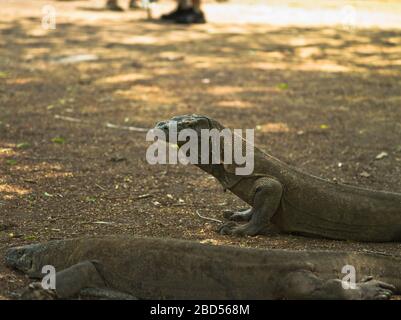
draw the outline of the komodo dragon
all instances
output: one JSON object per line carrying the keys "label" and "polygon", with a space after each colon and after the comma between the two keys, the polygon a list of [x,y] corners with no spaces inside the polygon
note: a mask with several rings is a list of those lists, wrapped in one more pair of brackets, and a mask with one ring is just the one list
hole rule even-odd
{"label": "komodo dragon", "polygon": [[[6,252],[6,265],[22,271],[32,277],[41,277],[42,266],[51,265],[56,268],[56,288],[48,297],[59,298],[89,297],[106,298],[176,299],[388,299],[393,292],[399,292],[401,288],[401,257],[379,254],[318,251],[297,251],[254,249],[229,246],[216,246],[181,240],[114,236],[63,240],[12,248]],[[355,289],[344,289],[342,269],[346,265],[355,266],[356,279],[366,279],[355,283]],[[24,293],[23,298],[45,297],[48,292],[37,283]]]}
{"label": "komodo dragon", "polygon": [[[337,239],[373,242],[401,241],[401,194],[396,193],[370,190],[338,183],[334,183],[300,171],[290,166],[252,146],[254,151],[254,170],[252,174],[245,176],[235,175],[235,168],[239,167],[234,164],[228,165],[224,163],[214,164],[195,164],[200,168],[215,177],[222,185],[250,205],[251,209],[235,212],[226,217],[231,220],[220,228],[221,234],[248,235],[252,236],[263,234],[269,224],[273,225],[283,232]],[[201,129],[211,129],[215,128],[220,131],[225,128],[219,123],[205,116],[193,115],[176,116],[168,121],[159,122],[155,128],[163,130],[168,141],[169,129],[172,123],[176,123],[178,132],[184,129],[192,129],[196,131],[199,138]],[[247,221],[248,223],[239,226],[235,221]],[[225,153],[221,142],[221,156]],[[178,146],[182,147],[185,142],[178,142]],[[247,141],[243,140],[243,150]]]}

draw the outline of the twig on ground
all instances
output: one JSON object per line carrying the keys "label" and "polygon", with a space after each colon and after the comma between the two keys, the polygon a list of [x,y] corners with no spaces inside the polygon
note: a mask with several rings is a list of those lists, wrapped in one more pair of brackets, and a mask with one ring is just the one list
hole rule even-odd
{"label": "twig on ground", "polygon": [[144,195],[140,195],[135,198],[137,199],[143,199],[153,197],[153,195],[151,194],[142,194]]}
{"label": "twig on ground", "polygon": [[70,159],[66,159],[54,157],[36,157],[30,156],[32,157],[25,156],[20,158],[22,159],[29,160],[46,161],[55,161],[72,160]]}
{"label": "twig on ground", "polygon": [[71,122],[75,122],[79,123],[84,122],[84,123],[86,122],[80,119],[66,116],[56,115],[53,117],[56,119],[58,119]]}
{"label": "twig on ground", "polygon": [[201,218],[207,220],[219,223],[223,223],[223,221],[213,218],[204,216],[199,213],[198,210],[195,210],[196,214]]}
{"label": "twig on ground", "polygon": [[130,194],[123,194],[119,195],[109,195],[101,196],[101,198],[108,199],[108,200],[121,199],[127,198],[131,196]]}
{"label": "twig on ground", "polygon": [[106,127],[109,128],[125,130],[132,131],[142,132],[146,132],[151,129],[145,128],[136,127],[130,126],[125,126],[115,125],[110,123],[106,123]]}
{"label": "twig on ground", "polygon": [[95,184],[95,186],[96,186],[100,189],[104,191],[107,189],[98,184]]}
{"label": "twig on ground", "polygon": [[[136,127],[132,126],[124,126],[116,125],[108,122],[103,125],[107,128],[115,129],[132,131],[137,132],[146,132],[150,130],[149,128]],[[54,118],[56,119],[77,123],[81,123],[97,125],[99,124],[95,123],[87,121],[82,120],[78,118],[68,117],[70,116],[55,115]]]}

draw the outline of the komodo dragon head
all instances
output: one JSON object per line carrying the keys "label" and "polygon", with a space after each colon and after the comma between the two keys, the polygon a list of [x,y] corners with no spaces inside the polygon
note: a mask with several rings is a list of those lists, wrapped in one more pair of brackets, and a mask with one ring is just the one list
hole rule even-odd
{"label": "komodo dragon head", "polygon": [[48,245],[46,246],[42,244],[35,244],[16,247],[11,248],[6,251],[5,258],[5,262],[8,267],[18,270],[26,274],[32,278],[40,278],[44,275],[41,273],[43,265],[47,265],[50,260],[55,261],[51,264],[57,264],[58,255],[64,255],[62,250],[57,250],[57,245],[58,241],[50,246]]}
{"label": "komodo dragon head", "polygon": [[6,265],[10,267],[21,271],[25,273],[29,273],[33,268],[35,257],[35,253],[38,245],[26,245],[28,246],[23,246],[11,248],[7,251],[5,257]]}
{"label": "komodo dragon head", "polygon": [[[174,143],[180,148],[190,140],[191,140],[191,136],[183,135],[188,140],[180,141],[178,135],[184,130],[194,130],[197,137],[198,148],[198,162],[194,164],[203,170],[215,176],[224,186],[233,184],[224,182],[226,178],[223,172],[235,173],[238,166],[234,163],[224,161],[226,154],[224,149],[227,142],[233,144],[234,142],[230,133],[227,139],[221,131],[225,130],[231,131],[226,128],[217,121],[206,116],[193,114],[191,115],[187,115],[175,116],[169,120],[158,122],[154,129],[160,130],[164,133],[164,137],[158,137],[169,143]],[[205,165],[203,150],[202,151],[204,137],[201,132],[204,130],[209,130],[208,137],[208,142],[212,144],[216,141],[214,138],[220,139],[219,145],[220,153],[214,153],[214,147],[210,147],[207,149],[210,162]],[[220,133],[217,136],[213,134],[213,139],[211,136],[212,129]],[[251,144],[251,154],[253,154],[253,147]],[[245,148],[245,143],[241,146]],[[232,153],[232,146],[230,149]]]}
{"label": "komodo dragon head", "polygon": [[[216,121],[207,117],[207,116],[193,114],[191,115],[183,115],[174,117],[169,120],[158,122],[155,128],[161,130],[165,133],[167,142],[170,141],[169,137],[172,132],[172,128],[176,129],[176,134],[180,133],[183,129],[190,129],[195,131],[199,137],[202,129],[212,129],[214,128],[220,130],[225,129],[222,125]],[[178,141],[178,147],[182,146],[186,141]]]}

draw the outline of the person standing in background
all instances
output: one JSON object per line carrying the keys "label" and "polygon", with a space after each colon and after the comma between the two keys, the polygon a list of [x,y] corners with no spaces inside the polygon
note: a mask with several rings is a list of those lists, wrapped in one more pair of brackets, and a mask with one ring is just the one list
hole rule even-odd
{"label": "person standing in background", "polygon": [[[106,9],[113,11],[124,11],[123,8],[118,5],[118,0],[107,0],[106,5]],[[139,3],[138,5],[139,0],[130,0],[129,4],[129,8],[131,9],[135,9],[140,8]]]}
{"label": "person standing in background", "polygon": [[[173,22],[183,24],[204,23],[206,22],[204,14],[201,8],[201,0],[177,0],[177,8],[171,12],[167,14],[161,15],[161,20]],[[124,11],[123,8],[118,5],[118,0],[107,0],[106,7],[108,10],[117,11]],[[129,9],[135,9],[140,8],[139,0],[130,0],[129,5]]]}

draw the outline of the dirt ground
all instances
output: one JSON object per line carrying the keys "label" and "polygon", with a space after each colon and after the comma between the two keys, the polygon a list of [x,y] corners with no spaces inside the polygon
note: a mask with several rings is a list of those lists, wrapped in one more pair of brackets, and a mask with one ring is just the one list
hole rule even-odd
{"label": "dirt ground", "polygon": [[[253,23],[251,14],[248,23],[235,24],[235,16],[224,16],[223,5],[230,9],[231,3],[207,3],[206,14],[214,19],[208,24],[187,27],[145,20],[145,12],[112,13],[101,10],[102,0],[63,2],[20,0],[2,2],[0,26],[0,257],[8,247],[53,239],[61,239],[87,235],[103,235],[118,234],[181,238],[210,243],[267,248],[351,250],[370,250],[401,254],[401,244],[368,244],[307,238],[289,235],[273,235],[269,237],[239,238],[218,235],[215,231],[217,224],[196,217],[195,210],[207,216],[222,219],[222,210],[229,208],[240,208],[245,205],[232,195],[224,192],[217,182],[195,167],[179,165],[171,166],[149,165],[144,157],[148,144],[143,133],[107,128],[105,124],[150,128],[158,121],[180,114],[196,113],[210,116],[232,128],[256,128],[256,142],[259,147],[284,161],[310,173],[332,180],[376,189],[401,192],[401,29],[332,25],[320,26]],[[0,260],[0,296],[5,299],[28,281],[24,277],[7,269]],[[41,26],[41,8],[49,2],[57,8],[57,29],[45,31]],[[70,63],[64,59],[77,54],[92,55],[93,61]],[[162,2],[155,10],[155,15],[169,10],[174,4]],[[59,116],[74,118],[81,122],[67,121]],[[215,15],[218,6],[221,14]],[[246,20],[241,11],[239,17]]]}

